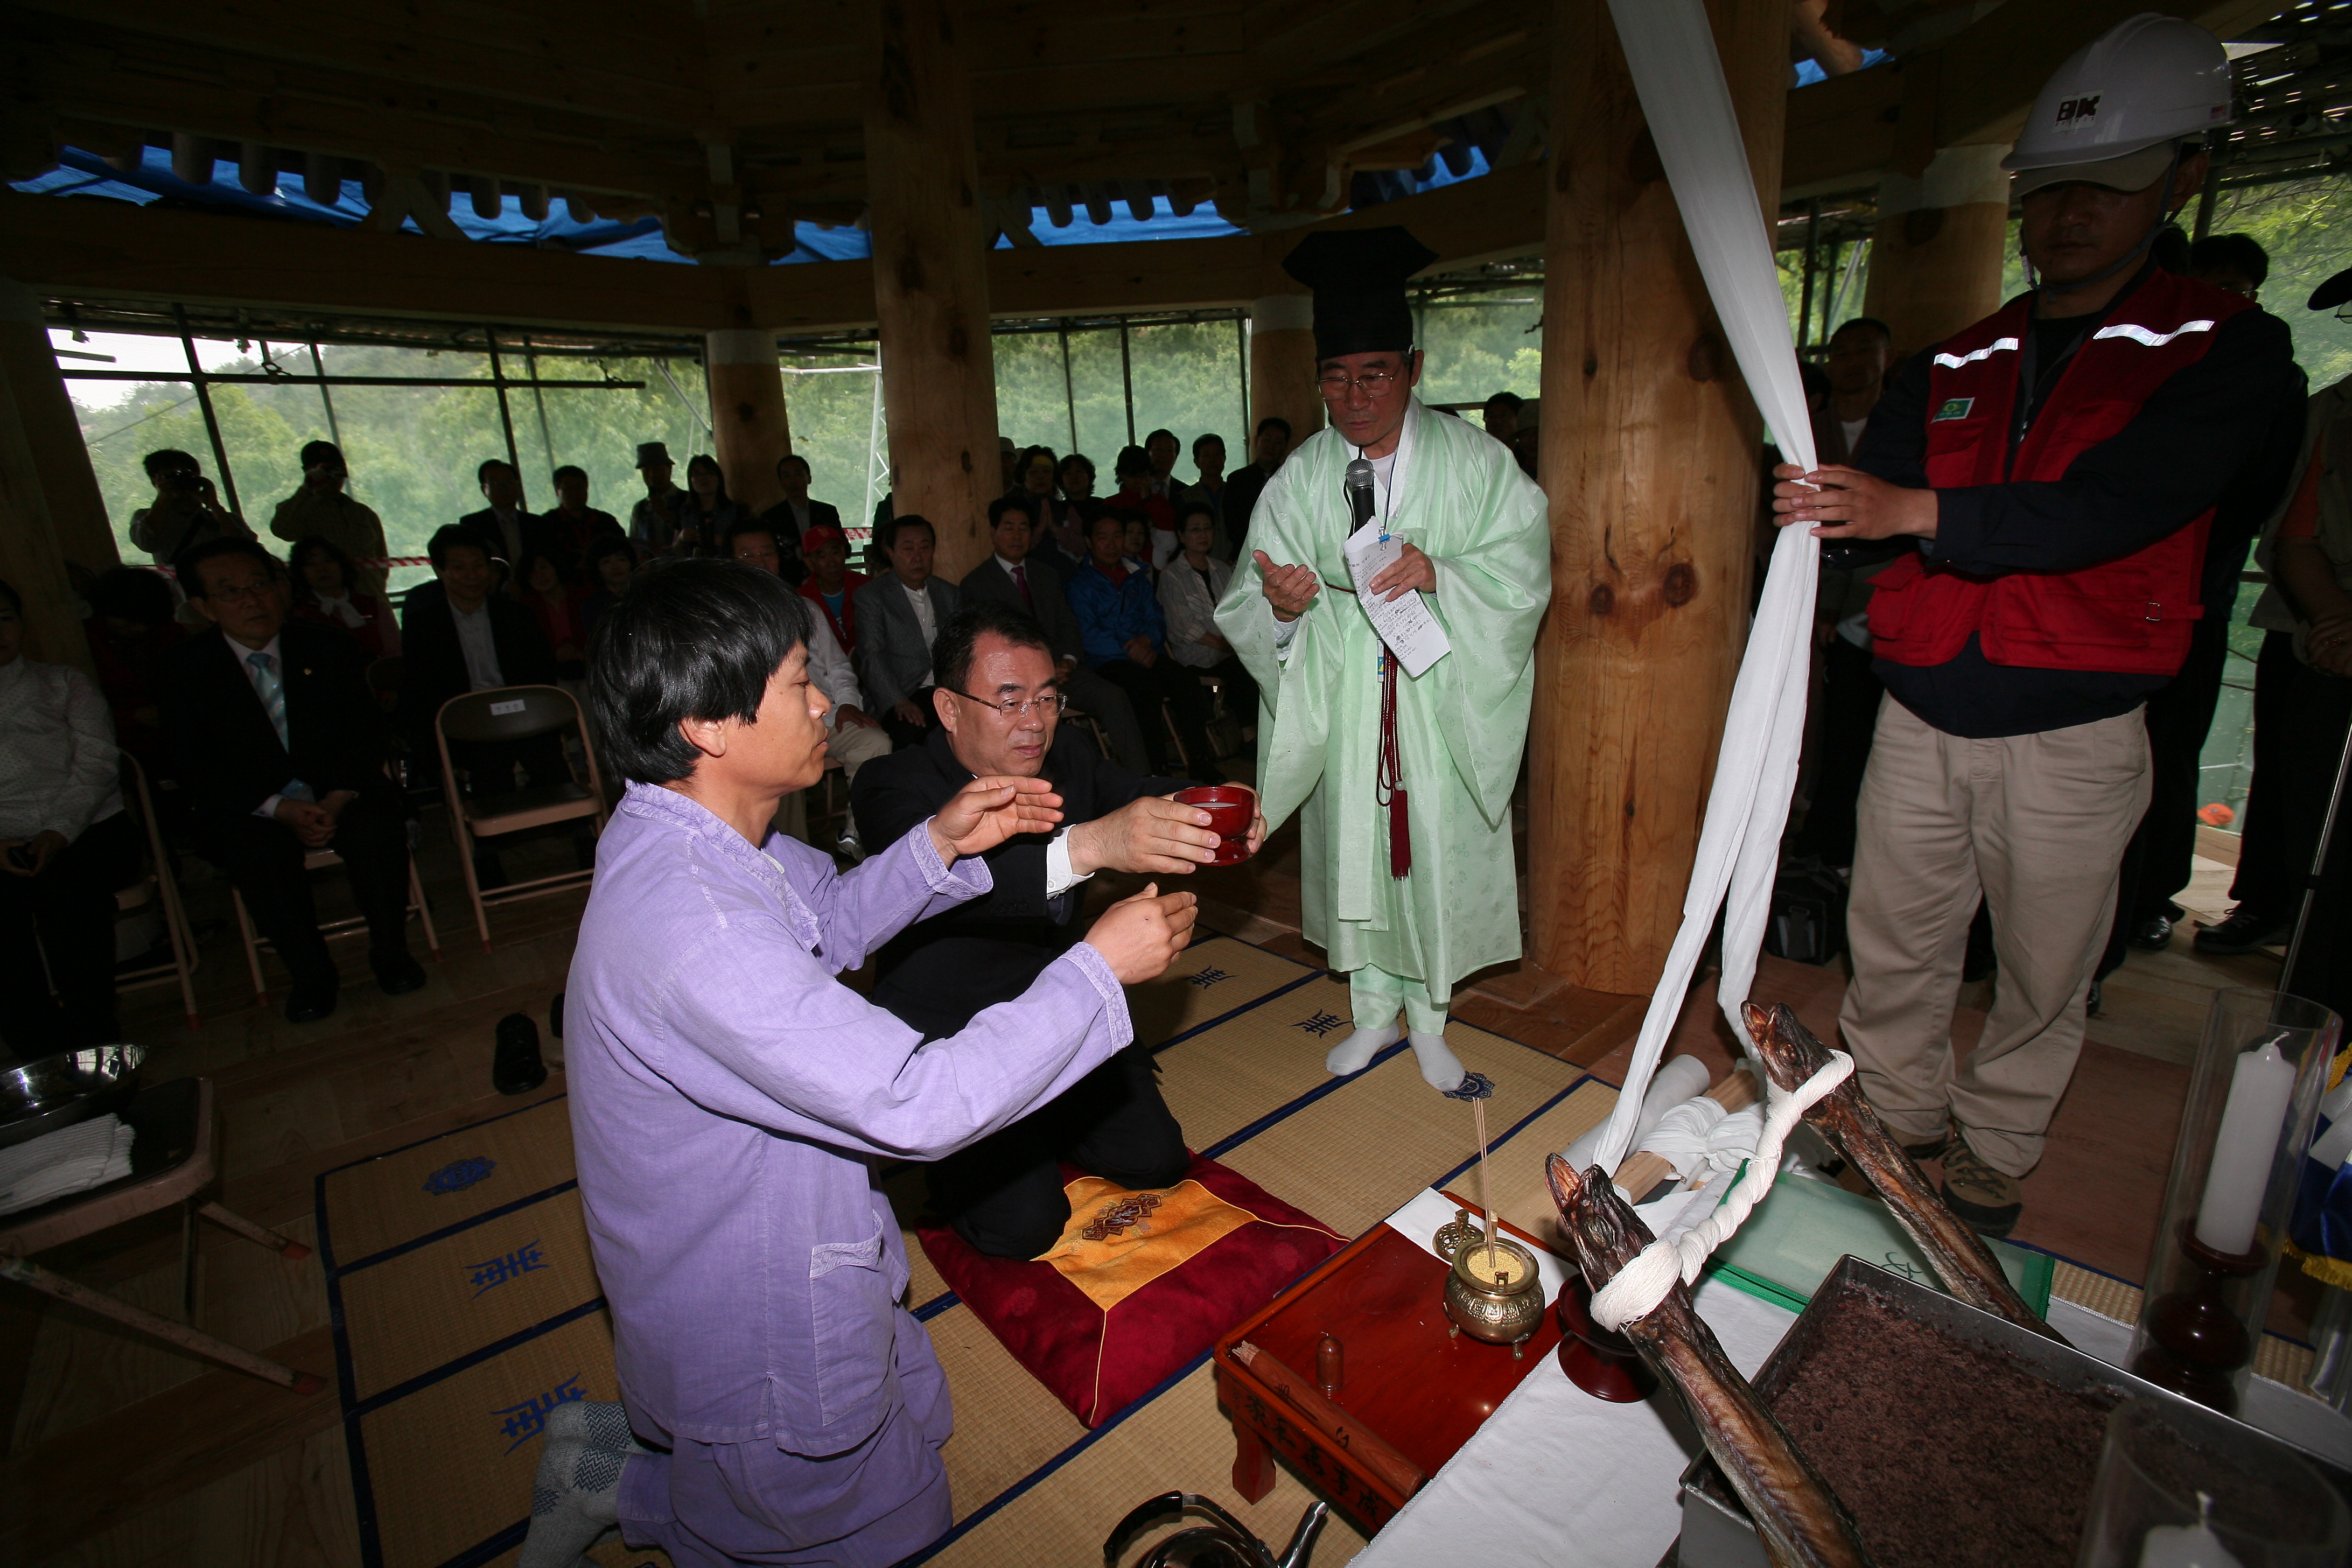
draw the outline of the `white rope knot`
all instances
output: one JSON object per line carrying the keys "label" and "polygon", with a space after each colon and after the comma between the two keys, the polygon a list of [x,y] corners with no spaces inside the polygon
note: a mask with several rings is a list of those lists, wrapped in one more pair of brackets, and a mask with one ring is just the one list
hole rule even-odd
{"label": "white rope knot", "polygon": [[1770,1086],[1762,1135],[1745,1172],[1718,1205],[1697,1226],[1654,1241],[1593,1295],[1589,1315],[1603,1330],[1614,1332],[1654,1310],[1679,1281],[1695,1282],[1707,1257],[1735,1233],[1770,1189],[1778,1173],[1785,1142],[1808,1110],[1832,1092],[1854,1069],[1848,1054],[1832,1049],[1830,1062],[1792,1092]]}

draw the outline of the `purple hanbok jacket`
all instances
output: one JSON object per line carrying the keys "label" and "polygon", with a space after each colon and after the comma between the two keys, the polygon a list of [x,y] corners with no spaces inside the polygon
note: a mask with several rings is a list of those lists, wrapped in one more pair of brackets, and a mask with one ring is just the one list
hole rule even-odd
{"label": "purple hanbok jacket", "polygon": [[758,850],[704,807],[672,790],[633,784],[598,846],[596,875],[568,981],[564,1040],[580,1184],[598,1272],[614,1317],[619,1381],[634,1423],[645,1436],[712,1443],[765,1442],[805,1457],[843,1453],[871,1435],[897,1403],[896,1336],[922,1331],[896,1306],[909,1280],[902,1239],[876,1173],[881,1159],[936,1159],[1000,1128],[1068,1088],[1132,1039],[1122,987],[1098,952],[1082,942],[1055,961],[1022,997],[979,1013],[963,1033],[919,1049],[919,1035],[835,979],[908,924],[990,889],[990,872],[978,858],[944,868],[927,832],[915,831],[845,876],[817,850],[775,834]]}

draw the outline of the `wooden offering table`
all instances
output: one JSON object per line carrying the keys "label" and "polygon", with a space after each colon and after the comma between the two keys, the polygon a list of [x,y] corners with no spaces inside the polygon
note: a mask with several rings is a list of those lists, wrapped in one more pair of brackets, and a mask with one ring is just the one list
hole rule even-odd
{"label": "wooden offering table", "polygon": [[[1237,1449],[1232,1480],[1242,1498],[1259,1501],[1274,1485],[1274,1453],[1282,1453],[1305,1481],[1370,1534],[1388,1522],[1421,1483],[1435,1474],[1559,1342],[1559,1327],[1550,1305],[1519,1360],[1507,1347],[1450,1333],[1442,1297],[1448,1266],[1410,1237],[1381,1223],[1219,1341],[1213,1357],[1219,1401],[1233,1422]],[[1316,1386],[1318,1345],[1327,1332],[1342,1345],[1342,1380],[1328,1398]],[[1502,1230],[1541,1252],[1543,1242],[1506,1223]]]}

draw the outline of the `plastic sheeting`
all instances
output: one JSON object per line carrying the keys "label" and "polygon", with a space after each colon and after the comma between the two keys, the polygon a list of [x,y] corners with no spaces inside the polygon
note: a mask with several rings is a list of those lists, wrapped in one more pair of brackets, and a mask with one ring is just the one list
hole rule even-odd
{"label": "plastic sheeting", "polygon": [[[1796,773],[1803,725],[1820,543],[1804,528],[1781,529],[1729,707],[1681,924],[1640,1032],[1627,1078],[1597,1156],[1612,1171],[1630,1151],[1645,1088],[1658,1065],[1720,907],[1725,912],[1720,1002],[1738,1040],[1747,1037],[1738,1012],[1753,981]],[[1783,455],[1809,471],[1816,460],[1788,313],[1745,146],[1702,0],[1610,0],[1638,95],[1717,312],[1752,395]]]}

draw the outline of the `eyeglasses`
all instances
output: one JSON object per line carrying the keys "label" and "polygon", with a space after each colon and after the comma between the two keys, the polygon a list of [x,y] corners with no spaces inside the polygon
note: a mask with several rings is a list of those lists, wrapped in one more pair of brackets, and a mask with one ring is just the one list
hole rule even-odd
{"label": "eyeglasses", "polygon": [[953,694],[1012,720],[1025,719],[1032,711],[1050,707],[1052,713],[1057,716],[1066,710],[1068,698],[1059,691],[1049,689],[1027,700],[1009,699],[995,700],[981,698],[956,689],[946,689]]}
{"label": "eyeglasses", "polygon": [[208,597],[216,601],[235,602],[262,597],[270,592],[275,584],[270,579],[219,586],[211,591]]}
{"label": "eyeglasses", "polygon": [[1351,393],[1361,392],[1368,399],[1377,399],[1405,380],[1403,372],[1372,371],[1353,377],[1343,372],[1334,372],[1318,377],[1322,396],[1330,400],[1344,398]]}

